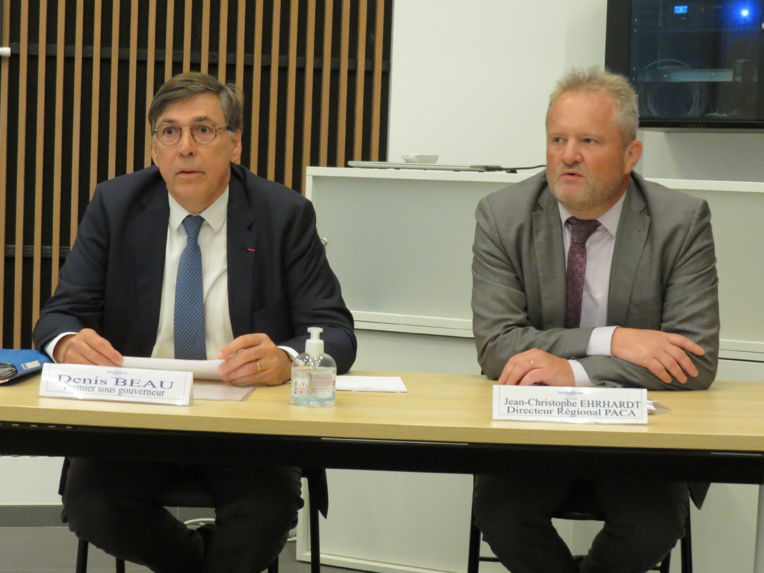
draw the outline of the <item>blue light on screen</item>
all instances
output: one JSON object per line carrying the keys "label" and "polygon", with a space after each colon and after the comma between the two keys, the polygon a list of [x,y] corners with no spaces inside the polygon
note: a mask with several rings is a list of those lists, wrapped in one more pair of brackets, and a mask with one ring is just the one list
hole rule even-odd
{"label": "blue light on screen", "polygon": [[733,2],[730,8],[732,11],[733,21],[734,21],[740,24],[746,24],[752,21],[755,16],[756,7],[748,0]]}
{"label": "blue light on screen", "polygon": [[674,8],[674,14],[687,14],[688,12],[688,5],[675,5]]}

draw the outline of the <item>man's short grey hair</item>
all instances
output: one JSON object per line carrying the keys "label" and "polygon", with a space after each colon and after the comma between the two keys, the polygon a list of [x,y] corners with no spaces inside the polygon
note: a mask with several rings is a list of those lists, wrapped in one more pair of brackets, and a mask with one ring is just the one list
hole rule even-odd
{"label": "man's short grey hair", "polygon": [[638,96],[626,77],[621,75],[605,71],[596,67],[586,69],[574,68],[569,71],[559,80],[550,96],[549,107],[547,111],[547,118],[552,107],[562,95],[572,92],[603,93],[611,96],[616,106],[616,121],[622,134],[623,146],[627,145],[636,139],[639,118],[638,113]]}
{"label": "man's short grey hair", "polygon": [[156,130],[156,125],[159,118],[170,104],[181,101],[186,101],[203,94],[210,93],[218,96],[220,105],[225,116],[227,129],[234,132],[243,130],[243,95],[240,89],[234,84],[222,84],[213,76],[198,72],[186,72],[174,76],[160,87],[153,99],[148,114],[148,118],[152,131]]}

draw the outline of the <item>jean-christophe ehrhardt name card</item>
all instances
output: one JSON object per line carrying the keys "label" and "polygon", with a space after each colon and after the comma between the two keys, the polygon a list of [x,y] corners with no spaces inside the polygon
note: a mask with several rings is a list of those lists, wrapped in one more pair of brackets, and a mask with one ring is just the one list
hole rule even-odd
{"label": "jean-christophe ehrhardt name card", "polygon": [[493,419],[500,420],[617,424],[647,424],[648,407],[647,390],[634,388],[609,388],[495,385],[493,391]]}
{"label": "jean-christophe ehrhardt name card", "polygon": [[151,403],[170,405],[188,405],[192,399],[193,377],[192,372],[154,370],[130,368],[61,364],[45,364],[41,375],[39,395],[47,397]]}

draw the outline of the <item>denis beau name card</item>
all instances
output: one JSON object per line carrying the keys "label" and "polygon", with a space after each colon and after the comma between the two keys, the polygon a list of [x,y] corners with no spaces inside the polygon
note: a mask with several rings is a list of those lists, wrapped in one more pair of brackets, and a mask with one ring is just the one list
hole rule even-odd
{"label": "denis beau name card", "polygon": [[40,381],[40,396],[86,400],[101,400],[131,402],[152,403],[170,405],[188,405],[192,399],[193,377],[192,372],[154,370],[130,368],[62,364],[44,364]]}

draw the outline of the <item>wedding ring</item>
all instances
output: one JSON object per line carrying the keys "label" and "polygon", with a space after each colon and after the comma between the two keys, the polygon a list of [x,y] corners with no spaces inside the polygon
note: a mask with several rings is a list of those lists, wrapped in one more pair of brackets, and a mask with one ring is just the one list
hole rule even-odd
{"label": "wedding ring", "polygon": [[530,362],[532,369],[535,369],[536,368],[535,364],[533,360],[530,360]]}
{"label": "wedding ring", "polygon": [[257,370],[257,374],[259,374],[261,371],[260,361],[256,361]]}

